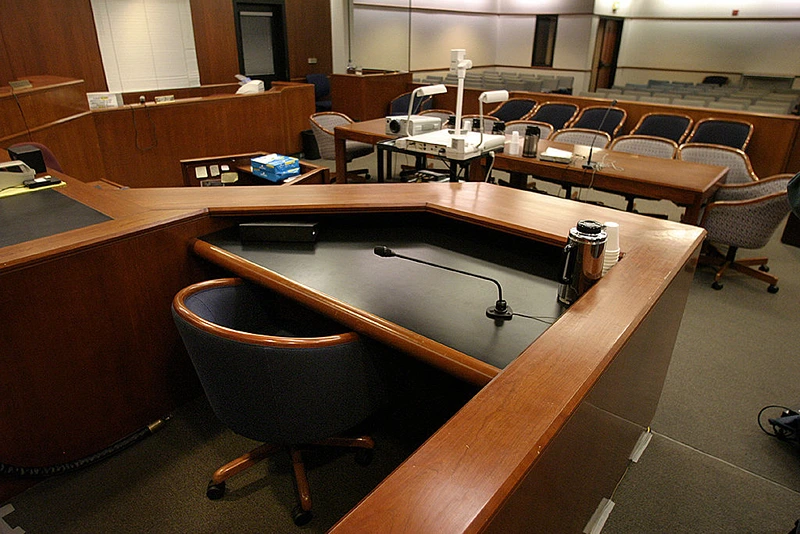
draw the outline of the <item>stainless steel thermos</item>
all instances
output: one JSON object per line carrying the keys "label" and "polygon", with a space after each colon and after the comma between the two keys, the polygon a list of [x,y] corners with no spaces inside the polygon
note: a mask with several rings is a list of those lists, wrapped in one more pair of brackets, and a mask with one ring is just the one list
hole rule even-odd
{"label": "stainless steel thermos", "polygon": [[536,157],[538,149],[538,145],[540,137],[540,128],[537,126],[527,126],[524,140],[523,153],[523,157]]}
{"label": "stainless steel thermos", "polygon": [[568,242],[563,251],[563,260],[560,283],[558,293],[558,301],[566,305],[571,305],[602,277],[605,247],[607,239],[607,235],[601,223],[591,220],[581,220],[569,231]]}

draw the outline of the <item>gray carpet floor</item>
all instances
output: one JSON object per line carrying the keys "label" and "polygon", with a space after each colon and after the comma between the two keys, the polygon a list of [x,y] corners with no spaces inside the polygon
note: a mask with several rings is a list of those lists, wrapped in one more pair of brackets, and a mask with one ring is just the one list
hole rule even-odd
{"label": "gray carpet floor", "polygon": [[[711,290],[712,272],[702,269],[695,276],[659,408],[652,424],[653,439],[638,462],[633,463],[611,497],[614,504],[603,533],[789,533],[800,514],[800,448],[763,433],[757,423],[758,411],[770,403],[800,409],[799,329],[800,305],[800,249],[782,244],[778,233],[763,251],[770,259],[771,271],[780,277],[780,293],[768,294],[765,284],[736,273],[726,277],[723,291]],[[467,395],[446,377],[433,375],[404,395],[411,401],[390,411],[370,428],[378,443],[374,462],[366,468],[355,464],[351,454],[327,451],[306,454],[316,518],[300,530],[292,524],[290,512],[295,502],[291,466],[287,455],[279,455],[230,480],[225,498],[214,502],[205,498],[205,485],[213,469],[257,445],[226,430],[216,419],[203,397],[179,409],[163,430],[107,460],[83,470],[47,480],[3,504],[4,521],[29,533],[251,533],[324,532],[348,511],[452,413]],[[455,395],[439,395],[444,388]]]}

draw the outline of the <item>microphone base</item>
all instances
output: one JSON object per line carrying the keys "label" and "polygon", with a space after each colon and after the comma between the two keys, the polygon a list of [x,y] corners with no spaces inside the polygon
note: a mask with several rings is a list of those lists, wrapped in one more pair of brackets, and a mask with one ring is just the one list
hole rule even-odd
{"label": "microphone base", "polygon": [[513,317],[513,312],[511,308],[507,306],[500,308],[496,306],[490,306],[486,311],[486,316],[493,319],[498,320],[511,320]]}
{"label": "microphone base", "polygon": [[596,170],[597,168],[597,164],[594,162],[589,162],[591,163],[586,163],[582,165],[582,168],[586,170]]}

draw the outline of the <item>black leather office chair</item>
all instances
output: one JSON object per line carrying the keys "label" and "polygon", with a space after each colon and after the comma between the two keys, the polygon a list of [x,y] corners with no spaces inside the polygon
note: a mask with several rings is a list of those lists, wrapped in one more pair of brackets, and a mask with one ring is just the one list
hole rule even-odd
{"label": "black leather office chair", "polygon": [[630,133],[633,135],[643,135],[664,138],[673,141],[678,144],[682,143],[691,130],[694,121],[688,115],[668,113],[658,113],[654,112],[643,115],[637,124]]}
{"label": "black leather office chair", "polygon": [[554,102],[545,102],[537,107],[533,113],[527,118],[528,120],[544,122],[552,125],[554,131],[564,127],[572,121],[577,114],[579,110],[578,106],[570,103]]}
{"label": "black leather office chair", "polygon": [[219,419],[236,434],[267,443],[217,469],[208,485],[207,496],[214,500],[224,496],[226,480],[282,448],[288,449],[292,458],[299,504],[292,514],[298,526],[311,520],[311,498],[300,449],[305,444],[357,448],[356,460],[364,465],[370,461],[374,442],[367,436],[333,438],[360,423],[380,406],[382,392],[377,373],[358,335],[310,311],[297,313],[274,293],[236,278],[205,281],[185,288],[175,296],[172,309],[174,319],[212,408]]}
{"label": "black leather office chair", "polygon": [[306,75],[306,82],[314,85],[315,91],[315,104],[317,112],[327,111],[331,111],[332,107],[330,88],[330,82],[328,76],[323,73],[314,73]]}

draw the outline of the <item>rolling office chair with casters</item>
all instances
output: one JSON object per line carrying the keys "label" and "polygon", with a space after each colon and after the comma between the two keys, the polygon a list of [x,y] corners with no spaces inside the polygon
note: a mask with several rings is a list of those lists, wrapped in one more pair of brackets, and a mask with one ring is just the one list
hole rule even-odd
{"label": "rolling office chair with casters", "polygon": [[[700,224],[708,233],[699,261],[700,265],[711,265],[717,269],[712,287],[717,290],[722,289],[721,278],[729,268],[768,283],[768,291],[775,294],[778,290],[778,277],[768,274],[767,257],[740,259],[736,257],[739,248],[756,249],[764,248],[779,225],[790,211],[790,207],[787,197],[787,188],[791,175],[780,175],[750,183],[722,187],[718,196],[727,200],[716,199],[707,205]],[[718,244],[727,245],[727,251],[724,255],[716,246]],[[760,267],[755,270],[752,266]]]}
{"label": "rolling office chair with casters", "polygon": [[500,103],[497,107],[487,113],[487,115],[495,117],[504,122],[508,122],[518,120],[523,120],[533,112],[537,103],[535,100],[523,98],[512,98]]}
{"label": "rolling office chair with casters", "polygon": [[316,445],[355,448],[357,462],[366,465],[370,461],[374,443],[368,436],[336,437],[358,425],[380,407],[383,392],[375,369],[358,335],[310,311],[296,308],[275,293],[236,278],[227,278],[198,283],[181,290],[173,300],[172,315],[211,406],[218,418],[235,433],[265,444],[217,469],[208,485],[207,496],[212,500],[224,496],[226,480],[283,448],[289,451],[293,463],[298,503],[292,517],[298,526],[312,519],[310,492],[300,449]]}
{"label": "rolling office chair with casters", "polygon": [[623,108],[604,106],[590,106],[582,109],[572,122],[567,125],[570,128],[579,128],[603,131],[607,133],[613,138],[623,125],[627,117],[627,113]]}
{"label": "rolling office chair with casters", "polygon": [[[485,115],[483,116],[482,131],[487,134],[491,134],[495,125],[495,124],[503,122],[499,118],[491,116]],[[466,114],[462,116],[462,121],[470,121],[471,126],[470,129],[474,130],[474,124],[480,124],[481,118],[479,114]]]}
{"label": "rolling office chair with casters", "polygon": [[698,121],[686,141],[688,143],[700,143],[720,145],[745,150],[750,140],[754,128],[752,123],[745,121],[730,119],[722,119],[709,117]]}
{"label": "rolling office chair with casters", "polygon": [[519,133],[520,137],[524,137],[528,126],[537,126],[540,130],[540,139],[549,139],[553,131],[553,126],[548,123],[538,121],[526,120],[517,120],[506,123],[505,132],[507,134],[511,134],[514,130]]}
{"label": "rolling office chair with casters", "polygon": [[[614,151],[635,154],[664,159],[673,159],[677,153],[678,149],[678,145],[675,141],[662,137],[658,137],[646,135],[625,135],[617,138],[609,145],[609,150]],[[640,212],[635,210],[635,202],[637,198],[635,195],[626,194],[625,197],[627,202],[626,211],[641,213]],[[642,213],[643,214],[660,218],[668,218],[668,215],[663,213]]]}
{"label": "rolling office chair with casters", "polygon": [[563,128],[572,121],[579,111],[579,107],[575,104],[559,102],[546,102],[536,107],[533,113],[526,118],[528,120],[545,122],[553,126],[553,130],[558,130]]}
{"label": "rolling office chair with casters", "polygon": [[[355,122],[344,114],[336,112],[319,112],[310,116],[309,121],[322,158],[328,160],[336,160],[334,127],[341,125],[351,124]],[[346,140],[346,150],[347,162],[373,153],[374,145],[351,140]],[[346,174],[364,174],[366,179],[370,178],[369,169],[359,169],[357,170],[348,170]],[[346,183],[347,178],[343,170],[337,169],[337,175],[341,173],[342,177],[341,183]]]}
{"label": "rolling office chair with casters", "polygon": [[643,115],[630,133],[634,135],[644,135],[665,138],[679,144],[682,143],[691,130],[693,123],[693,119],[687,115],[668,113],[658,113],[654,112]]}
{"label": "rolling office chair with casters", "polygon": [[647,135],[637,135],[627,135],[616,138],[609,147],[609,150],[641,155],[665,159],[673,159],[678,151],[678,145],[675,141],[662,137],[658,137]]}
{"label": "rolling office chair with casters", "polygon": [[314,85],[315,91],[315,100],[316,112],[331,111],[332,107],[330,88],[330,82],[328,76],[323,73],[314,73],[306,75],[306,82]]}
{"label": "rolling office chair with casters", "polygon": [[705,143],[687,143],[680,146],[676,157],[681,160],[704,164],[728,167],[729,171],[725,179],[725,184],[748,183],[759,180],[754,172],[748,156],[742,150],[725,146]]}
{"label": "rolling office chair with casters", "polygon": [[602,149],[607,147],[611,141],[611,136],[606,132],[594,129],[574,128],[570,127],[556,131],[548,138],[553,141],[576,145],[591,146]]}

